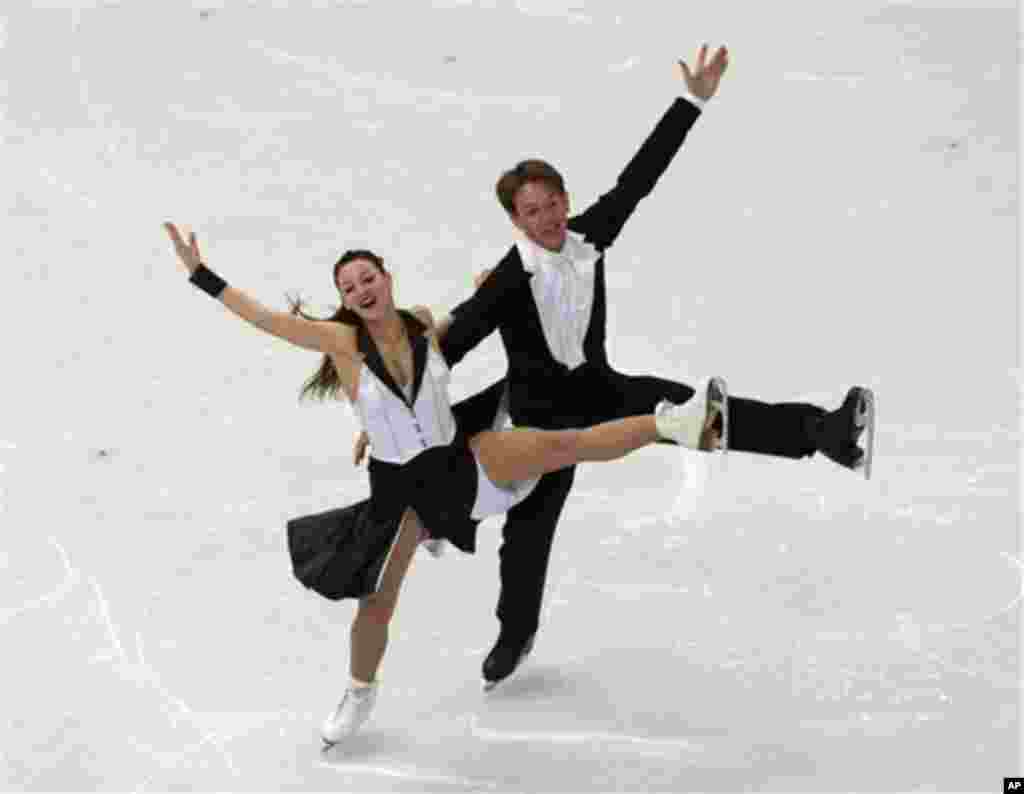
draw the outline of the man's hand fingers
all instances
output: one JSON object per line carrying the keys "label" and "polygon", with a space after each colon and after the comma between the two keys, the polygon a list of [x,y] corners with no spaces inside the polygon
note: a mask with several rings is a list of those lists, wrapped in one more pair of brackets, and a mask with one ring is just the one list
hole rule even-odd
{"label": "man's hand fingers", "polygon": [[713,65],[716,73],[720,75],[724,73],[728,65],[728,53],[726,47],[721,46],[714,57]]}
{"label": "man's hand fingers", "polygon": [[698,54],[696,65],[697,74],[702,73],[706,66],[706,59],[708,48],[708,44],[704,43],[701,47]]}

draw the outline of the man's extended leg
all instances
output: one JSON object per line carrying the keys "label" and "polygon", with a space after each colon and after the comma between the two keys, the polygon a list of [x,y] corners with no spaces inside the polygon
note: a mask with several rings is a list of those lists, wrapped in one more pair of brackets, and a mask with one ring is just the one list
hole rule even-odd
{"label": "man's extended leg", "polygon": [[[814,454],[818,449],[814,436],[815,424],[827,415],[825,410],[810,403],[767,403],[751,399],[730,396],[728,400],[729,415],[728,442],[730,449],[793,458],[800,458]],[[664,399],[677,403],[686,403],[695,393],[689,385],[651,376],[632,376],[614,372],[607,376],[613,388],[619,395],[614,416],[602,417],[608,419],[653,412],[655,404]]]}
{"label": "man's extended leg", "polygon": [[503,543],[499,551],[501,588],[496,614],[501,624],[498,640],[484,661],[483,672],[485,683],[493,685],[510,675],[532,647],[533,637],[538,629],[549,557],[556,526],[574,478],[575,466],[544,475],[528,498],[508,512],[503,531]]}

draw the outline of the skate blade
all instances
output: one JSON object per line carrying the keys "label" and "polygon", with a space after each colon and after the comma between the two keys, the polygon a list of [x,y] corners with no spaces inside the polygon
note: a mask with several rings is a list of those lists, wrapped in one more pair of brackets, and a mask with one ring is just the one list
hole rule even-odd
{"label": "skate blade", "polygon": [[870,480],[872,467],[875,429],[875,400],[873,392],[868,388],[859,387],[860,399],[854,417],[854,422],[857,433],[857,437],[861,437],[866,429],[867,433],[864,444],[860,449],[862,453],[860,460],[848,467],[853,471],[863,474],[865,480]]}
{"label": "skate blade", "polygon": [[864,404],[864,410],[862,416],[864,428],[868,431],[864,451],[865,451],[862,468],[865,479],[870,481],[872,469],[876,423],[876,402],[874,392],[869,389],[864,389],[862,397]]}
{"label": "skate blade", "polygon": [[728,430],[729,425],[728,408],[728,392],[725,380],[719,376],[714,376],[709,379],[707,389],[707,402],[709,410],[713,407],[722,417],[722,432],[715,445],[708,451],[726,453],[729,447]]}
{"label": "skate blade", "polygon": [[722,418],[722,432],[719,449],[723,454],[727,453],[729,446],[729,437],[728,433],[729,423],[728,391],[726,383],[722,377],[716,377],[712,380],[718,393],[717,397]]}
{"label": "skate blade", "polygon": [[498,681],[491,681],[484,679],[482,681],[482,692],[486,694],[494,691],[503,685],[514,679],[517,675],[519,670],[518,668],[504,678]]}
{"label": "skate blade", "polygon": [[514,678],[519,674],[533,649],[533,645],[531,641],[529,649],[520,657],[515,667],[509,675],[497,681],[490,681],[486,679],[482,679],[482,689],[484,693],[488,693],[492,691],[502,684],[506,683]]}

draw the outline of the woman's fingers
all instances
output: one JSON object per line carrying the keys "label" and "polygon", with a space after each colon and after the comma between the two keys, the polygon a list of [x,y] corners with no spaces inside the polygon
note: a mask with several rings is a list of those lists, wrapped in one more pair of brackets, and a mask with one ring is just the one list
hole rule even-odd
{"label": "woman's fingers", "polygon": [[364,458],[365,452],[368,445],[368,437],[364,430],[357,438],[354,450],[354,465],[358,466]]}
{"label": "woman's fingers", "polygon": [[173,223],[167,222],[164,225],[173,244],[176,252],[181,262],[187,266],[189,265],[190,256],[191,252],[185,244],[177,227]]}
{"label": "woman's fingers", "polygon": [[180,234],[172,222],[165,222],[164,226],[169,235],[172,242],[175,246],[177,248],[183,245],[183,243]]}
{"label": "woman's fingers", "polygon": [[186,244],[179,229],[172,222],[164,222],[164,226],[174,246],[179,259],[188,271],[192,273],[198,268],[201,262],[201,257],[195,233],[190,231],[188,244]]}
{"label": "woman's fingers", "polygon": [[179,230],[173,223],[167,222],[164,225],[175,247],[176,251],[183,260],[186,260],[187,255],[191,253],[196,244],[194,232],[190,236],[190,245],[186,245]]}

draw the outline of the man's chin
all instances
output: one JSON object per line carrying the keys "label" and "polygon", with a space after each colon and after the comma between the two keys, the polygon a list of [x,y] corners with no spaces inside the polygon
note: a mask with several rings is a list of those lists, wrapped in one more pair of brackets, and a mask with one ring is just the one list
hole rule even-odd
{"label": "man's chin", "polygon": [[561,232],[545,237],[542,244],[548,250],[556,253],[561,251],[565,244],[567,236],[565,232]]}

